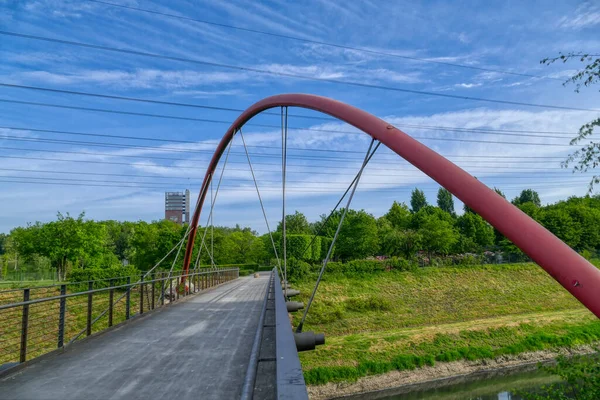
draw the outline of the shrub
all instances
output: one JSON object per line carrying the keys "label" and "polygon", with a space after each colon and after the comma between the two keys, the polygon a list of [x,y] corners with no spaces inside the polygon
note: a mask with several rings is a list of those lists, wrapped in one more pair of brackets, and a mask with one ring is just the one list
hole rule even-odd
{"label": "shrub", "polygon": [[292,257],[287,259],[287,275],[288,281],[292,282],[293,281],[297,281],[303,278],[310,272],[311,268],[310,264]]}

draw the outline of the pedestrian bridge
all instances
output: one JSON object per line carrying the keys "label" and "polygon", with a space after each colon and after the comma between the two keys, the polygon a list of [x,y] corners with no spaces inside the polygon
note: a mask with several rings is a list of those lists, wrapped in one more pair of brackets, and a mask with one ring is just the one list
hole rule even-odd
{"label": "pedestrian bridge", "polygon": [[[297,351],[314,349],[324,338],[302,329],[364,169],[382,144],[431,177],[495,227],[596,315],[600,317],[600,271],[546,229],[464,170],[388,123],[354,107],[326,98],[303,94],[289,94],[266,98],[247,109],[232,124],[217,147],[205,175],[191,221],[182,239],[165,257],[138,279],[124,278],[75,284],[75,289],[66,284],[43,288],[21,289],[0,293],[0,362],[5,368],[0,379],[0,397],[12,399],[123,399],[127,398],[306,399],[307,395]],[[285,218],[288,106],[319,111],[343,121],[368,134],[371,139],[358,172],[325,221],[324,226],[345,199],[345,204],[301,320],[293,333],[287,311],[296,311],[304,305],[287,300],[296,292],[287,287],[286,224]],[[238,136],[241,141],[277,262],[273,271],[256,277],[238,277],[238,269],[216,268],[213,247],[207,245],[214,207],[233,142]],[[282,240],[278,247],[273,239],[242,128],[252,118],[264,111],[280,108],[282,140]],[[201,240],[195,241],[206,196],[210,197],[210,208]],[[171,255],[175,254],[171,267],[158,272],[157,266]],[[209,254],[211,269],[200,265],[202,250]],[[172,273],[181,251],[184,256],[179,276]],[[213,196],[214,175],[218,175]],[[215,174],[222,158],[220,173]]]}
{"label": "pedestrian bridge", "polygon": [[[117,313],[113,297],[116,292],[125,290],[130,314],[125,321],[34,359],[4,370],[0,382],[0,398],[5,399],[183,399],[273,399],[277,398],[306,399],[307,394],[280,281],[276,272],[265,272],[254,276],[238,277],[238,270],[216,269],[209,272],[199,272],[188,275],[190,291],[178,294],[174,291],[170,301],[169,289],[163,291],[160,279],[124,287],[114,286],[102,289],[41,298],[4,306],[1,311],[5,313],[21,310],[20,322],[27,321],[20,333],[19,345],[30,346],[18,352],[27,361],[29,351],[36,352],[35,344],[45,328],[34,320],[36,307],[47,310],[49,302],[59,302],[58,313],[65,312],[66,302],[77,298],[92,299],[91,315],[94,311],[93,301],[108,293],[112,299],[109,314],[101,317],[114,320]],[[45,334],[58,333],[56,340],[64,340],[65,318],[62,314],[62,331],[55,329],[46,330]],[[134,311],[131,307],[132,296],[140,296]],[[33,289],[26,289],[31,297]],[[96,321],[90,318],[86,325]]]}

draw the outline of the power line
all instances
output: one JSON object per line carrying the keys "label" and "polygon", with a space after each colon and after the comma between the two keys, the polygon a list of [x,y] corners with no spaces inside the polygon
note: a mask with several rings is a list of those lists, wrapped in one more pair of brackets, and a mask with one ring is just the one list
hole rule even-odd
{"label": "power line", "polygon": [[[60,158],[27,157],[19,156],[12,156],[0,154],[0,158],[18,159],[25,160],[34,160],[58,162],[67,162],[110,165],[117,165],[133,167],[147,167],[163,169],[167,168],[171,170],[183,169],[188,170],[197,170],[204,171],[200,168],[196,167],[174,166],[168,166],[146,163],[133,163],[92,160],[75,160]],[[521,172],[540,173],[529,169],[502,167],[487,167],[475,166],[472,168],[488,168],[496,171],[505,170],[520,170]],[[315,171],[310,171],[310,175],[326,175],[349,176],[354,176],[354,174],[349,174],[341,172],[331,173],[333,172]],[[413,175],[391,174],[376,174],[366,170],[365,174],[372,176],[415,176]],[[264,172],[273,172],[273,168],[269,169],[255,169],[255,171]],[[291,174],[307,174],[307,171],[290,171]],[[239,169],[231,168],[228,170],[243,171],[248,172],[248,169]],[[544,168],[544,170],[550,169],[565,170],[561,168]],[[570,172],[565,171],[564,173],[558,173],[560,176]],[[544,172],[545,175],[552,174],[549,172]],[[403,170],[398,170],[398,172],[403,172]],[[470,173],[476,173],[472,171]],[[462,166],[464,168],[468,167]]]}
{"label": "power line", "polygon": [[[211,155],[215,152],[211,150],[191,150],[169,149],[157,147],[107,143],[82,141],[75,141],[55,139],[33,138],[25,138],[6,135],[0,137],[0,139],[11,141],[40,143],[44,143],[58,145],[62,144],[73,145],[82,145],[96,147],[104,147],[122,149],[158,151],[170,153],[194,153]],[[300,155],[290,155],[289,158],[301,160],[338,161],[358,161],[358,158],[350,157],[337,157],[302,154]],[[186,159],[167,157],[162,157],[139,155],[122,155],[125,157],[130,157],[182,161],[206,161],[209,159]],[[278,157],[278,154],[268,153],[252,153],[253,157],[265,158]],[[119,154],[101,153],[77,152],[77,154],[83,154],[98,155],[114,157],[119,157]],[[6,149],[17,150],[40,151],[51,151],[26,148],[21,148],[3,147]],[[405,160],[396,155],[384,160],[393,160],[397,162],[404,162]],[[565,157],[541,157],[541,159],[548,160],[548,159],[561,160]],[[525,156],[520,159],[540,159],[540,157],[527,157]],[[243,155],[243,153],[237,152],[231,152],[235,155]],[[486,159],[495,157],[492,156],[488,157],[480,157]],[[270,165],[278,165],[276,162]]]}
{"label": "power line", "polygon": [[[78,151],[39,149],[12,147],[3,146],[2,148],[7,150],[26,151],[64,154],[87,155],[93,156],[129,158],[152,159],[164,161],[187,162],[197,161],[202,162],[208,162],[208,159],[186,159],[166,157],[161,157],[142,155],[133,155],[127,154],[123,155],[107,153],[101,153]],[[314,164],[287,164],[291,167],[325,169],[329,168],[334,169],[347,169],[347,166]],[[543,161],[519,161],[518,164],[537,164],[544,163],[544,169],[548,169],[547,164]],[[490,162],[495,164],[502,162],[510,164],[515,163],[508,161],[493,161],[481,160],[475,162],[480,163]],[[269,165],[267,166],[280,165],[277,163],[255,162],[256,165]],[[410,165],[403,159],[398,157],[398,165]],[[262,156],[270,158],[277,155],[263,155],[254,153],[253,157]],[[245,164],[243,161],[230,161],[230,163]],[[379,170],[395,170],[388,168],[379,168]],[[484,166],[476,166],[474,167],[489,168]],[[349,161],[342,158],[341,161]],[[470,167],[465,165],[463,163],[463,167]],[[378,164],[370,164],[376,166]],[[508,167],[500,167],[503,168],[510,168]]]}
{"label": "power line", "polygon": [[[19,89],[23,89],[56,93],[75,95],[101,98],[115,100],[139,102],[153,104],[173,106],[193,108],[204,109],[216,111],[238,112],[240,113],[245,111],[241,109],[222,107],[195,104],[191,103],[173,102],[150,99],[137,98],[133,97],[111,95],[95,93],[49,88],[26,85],[20,85],[0,82],[0,86]],[[291,115],[296,118],[304,118],[314,120],[334,121],[336,119],[328,117],[313,116],[295,114]],[[273,112],[263,111],[262,114],[277,116],[280,115]]]}
{"label": "power line", "polygon": [[470,96],[454,95],[446,93],[442,93],[417,90],[358,82],[346,81],[334,79],[315,77],[251,67],[232,65],[179,57],[158,54],[91,44],[87,43],[63,40],[59,39],[5,31],[0,31],[0,34],[10,36],[34,40],[49,42],[94,49],[168,60],[191,63],[218,68],[222,68],[298,79],[330,83],[342,85],[412,94],[456,99],[463,100],[485,102],[500,104],[564,110],[598,112],[600,110],[574,107],[511,101],[507,100],[491,99]]}
{"label": "power line", "polygon": [[[133,174],[111,173],[104,172],[100,173],[94,172],[85,172],[58,170],[52,170],[46,169],[42,170],[32,169],[8,168],[0,168],[0,171],[20,172],[50,174],[65,174],[69,175],[127,177],[141,178],[162,179],[193,179],[188,176],[171,176],[149,175]],[[534,184],[539,183],[546,179],[551,179],[551,183],[560,183],[579,182],[579,180],[575,179],[561,181],[550,176],[546,177],[537,177],[535,182],[521,182],[524,184]],[[313,180],[309,181],[303,180],[288,180],[288,182],[301,183],[323,183],[321,184],[342,183],[329,180],[325,181],[319,181]],[[494,180],[509,179],[532,179],[532,176],[506,176],[504,177],[495,177],[489,178]],[[238,178],[228,178],[228,181],[245,181],[252,182],[248,179]],[[260,180],[259,182],[278,184],[281,181],[265,180]],[[422,177],[413,173],[404,176],[417,177]],[[196,181],[190,181],[187,183],[200,184],[200,180]],[[583,181],[589,181],[586,177]],[[333,173],[329,175],[338,175]],[[369,184],[364,182],[361,184]]]}
{"label": "power line", "polygon": [[[38,106],[97,112],[117,114],[168,119],[185,120],[212,123],[220,123],[231,124],[227,121],[224,121],[186,117],[158,114],[130,112],[110,109],[103,109],[53,104],[4,99],[0,99],[0,102]],[[515,142],[484,141],[472,139],[446,138],[442,138],[418,136],[411,136],[416,139],[446,141],[453,141],[479,143],[506,144],[548,146],[571,147],[568,145],[541,143]],[[333,130],[329,130],[306,128],[290,128],[289,129],[304,131],[329,132],[336,133],[358,133],[356,132],[346,132]],[[279,126],[262,124],[250,124],[253,126],[269,128],[279,128]]]}
{"label": "power line", "polygon": [[125,9],[158,15],[220,27],[269,36],[308,43],[348,50],[370,54],[379,55],[414,61],[429,63],[460,68],[518,76],[545,79],[556,80],[561,81],[561,79],[548,76],[538,75],[508,71],[462,64],[441,61],[403,55],[388,52],[357,47],[316,40],[309,39],[260,30],[247,28],[228,24],[218,23],[211,21],[188,17],[167,13],[135,7],[118,4],[97,0],[87,0],[87,1]]}
{"label": "power line", "polygon": [[[120,135],[98,134],[77,132],[57,130],[52,130],[32,128],[24,128],[4,126],[0,126],[0,129],[14,130],[28,132],[51,133],[71,135],[82,136],[100,137],[137,140],[144,140],[171,143],[180,143],[200,145],[217,144],[218,141],[212,142],[206,141],[202,142],[154,138]],[[516,156],[492,155],[480,156],[463,155],[459,156],[446,155],[446,157],[461,157],[472,158],[476,157],[497,158],[529,159],[533,158],[542,159],[564,159],[564,157],[524,156]],[[288,147],[288,150],[303,151],[310,151],[332,153],[339,153],[358,154],[358,151],[348,150],[329,149],[306,147],[307,148],[295,147]],[[272,149],[279,149],[279,146],[253,145],[248,145],[246,147]],[[148,147],[158,150],[170,150],[170,148],[164,147]],[[178,152],[191,152],[190,150],[172,149]],[[1,135],[0,139],[10,137],[7,135]],[[381,160],[382,156],[380,153],[379,157]],[[235,144],[233,146],[240,146]]]}
{"label": "power line", "polygon": [[[43,181],[34,181],[14,180],[0,179],[0,182],[8,183],[27,184],[46,184],[75,185],[96,187],[112,187],[141,188],[156,189],[174,187],[172,186],[187,187],[188,183],[153,184],[144,182],[143,185],[139,185],[140,182],[131,182],[121,181],[117,182],[111,181],[104,181],[77,179],[57,178],[48,178],[22,177],[26,179],[43,179]],[[307,187],[305,188],[290,188],[290,192],[303,193],[331,193],[335,191],[318,187]],[[405,192],[412,191],[413,187],[402,187],[387,188],[383,187],[371,188],[370,191],[399,192]],[[222,185],[236,189],[229,189],[234,192],[245,191],[255,191],[251,185],[241,187],[234,185]],[[277,187],[262,187],[261,191],[279,192],[282,190]],[[565,184],[559,185],[537,185],[534,187],[565,187]],[[523,185],[516,187],[503,187],[503,190],[516,189],[522,189]],[[20,179],[21,177],[0,176],[0,178],[9,178]],[[342,185],[334,189],[343,189]],[[574,185],[570,187],[575,187],[580,185]],[[368,189],[363,186],[361,189]],[[47,182],[51,180],[55,182]]]}
{"label": "power line", "polygon": [[[102,98],[117,100],[186,107],[191,107],[223,111],[229,111],[242,113],[244,110],[240,109],[216,107],[186,103],[177,103],[148,99],[110,95],[95,93],[46,88],[39,87],[0,83],[0,86],[23,89],[43,91],[74,95]],[[450,127],[410,124],[402,124],[402,128],[408,127],[426,130],[441,130],[461,132],[469,132],[484,133],[493,132],[497,135],[514,136],[544,137],[549,138],[564,138],[561,136],[552,136],[553,134],[560,135],[576,135],[576,132],[558,132],[536,131],[511,130],[479,128],[475,129],[456,127]],[[343,122],[338,119],[334,118],[314,116],[308,116],[291,114],[292,117],[330,121]],[[356,131],[339,131],[333,130],[328,132],[343,133],[359,133]],[[278,116],[278,114],[272,112],[264,111],[260,114]],[[291,128],[301,130],[311,130],[326,131],[321,129],[301,128]],[[272,128],[278,128],[274,125],[270,125],[262,124],[257,126]],[[217,123],[229,124],[231,122],[222,120]],[[100,111],[97,109],[85,109],[88,111]],[[201,121],[204,122],[218,122],[214,120]],[[540,133],[544,135],[529,135],[533,133]],[[38,102],[33,105],[41,105]],[[512,135],[508,135],[508,133],[513,133]],[[251,126],[255,124],[247,124]]]}

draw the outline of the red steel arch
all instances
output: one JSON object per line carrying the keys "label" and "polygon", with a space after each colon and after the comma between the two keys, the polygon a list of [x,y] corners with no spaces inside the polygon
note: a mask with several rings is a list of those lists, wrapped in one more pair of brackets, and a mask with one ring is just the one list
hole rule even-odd
{"label": "red steel arch", "polygon": [[480,215],[509,239],[572,294],[600,319],[600,271],[563,242],[512,204],[469,174],[442,156],[388,123],[360,109],[335,100],[319,96],[306,94],[283,94],[266,98],[256,103],[244,111],[229,128],[219,144],[208,167],[198,199],[191,223],[192,225],[184,259],[184,271],[188,271],[201,210],[213,175],[221,156],[237,131],[250,119],[264,110],[284,106],[298,107],[315,110],[327,114],[350,124],[378,140],[410,163],[429,176]]}

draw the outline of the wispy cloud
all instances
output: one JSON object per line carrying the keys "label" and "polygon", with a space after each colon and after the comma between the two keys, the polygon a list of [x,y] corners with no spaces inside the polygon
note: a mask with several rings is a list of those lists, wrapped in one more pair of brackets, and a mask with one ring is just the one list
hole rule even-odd
{"label": "wispy cloud", "polygon": [[558,23],[558,27],[573,29],[582,29],[591,27],[596,25],[600,25],[600,6],[591,2],[583,2],[571,15],[567,15],[561,18]]}
{"label": "wispy cloud", "polygon": [[472,88],[482,86],[482,83],[461,83],[453,85],[456,87],[465,88]]}

